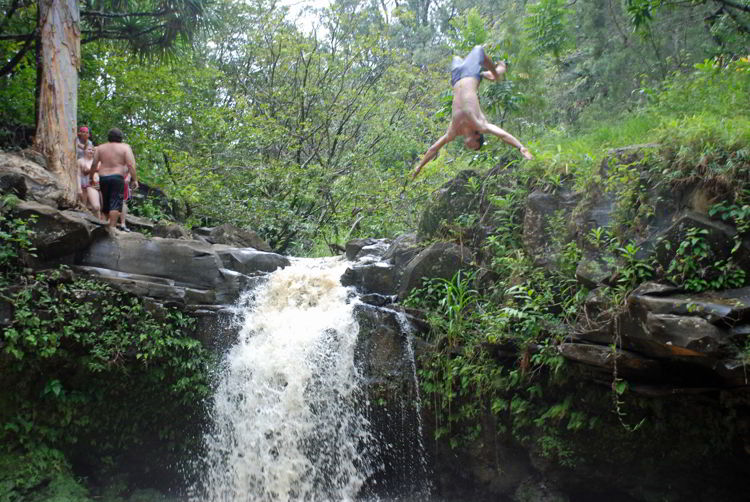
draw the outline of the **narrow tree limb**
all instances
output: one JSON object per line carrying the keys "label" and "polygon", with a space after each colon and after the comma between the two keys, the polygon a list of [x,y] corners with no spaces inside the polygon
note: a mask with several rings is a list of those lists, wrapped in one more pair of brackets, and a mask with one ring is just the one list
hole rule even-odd
{"label": "narrow tree limb", "polygon": [[736,23],[738,30],[746,34],[750,34],[750,27],[746,26],[737,16],[737,14],[733,12],[729,9],[725,9],[725,13]]}
{"label": "narrow tree limb", "polygon": [[25,55],[34,45],[35,38],[34,33],[27,39],[25,43],[14,57],[4,66],[0,70],[0,77],[4,76],[10,73],[18,64]]}
{"label": "narrow tree limb", "polygon": [[81,17],[102,18],[115,18],[138,17],[161,17],[168,14],[173,14],[175,10],[159,10],[161,11],[145,12],[135,12],[117,13],[97,11],[83,11],[80,13]]}
{"label": "narrow tree limb", "polygon": [[[81,43],[83,44],[95,41],[102,38],[113,40],[127,40],[131,41],[160,29],[166,28],[168,24],[161,24],[159,25],[147,28],[138,32],[126,34],[120,31],[112,30],[105,31],[101,30],[81,30],[81,36],[85,35],[89,38],[82,39]],[[158,40],[145,45],[146,46],[159,45],[160,41]]]}
{"label": "narrow tree limb", "polygon": [[30,32],[32,33],[24,34],[16,34],[4,35],[0,35],[0,40],[20,40],[18,41],[33,39],[35,32]]}
{"label": "narrow tree limb", "polygon": [[730,0],[713,0],[716,2],[745,12],[750,13],[750,4],[745,3],[745,4],[740,3]]}

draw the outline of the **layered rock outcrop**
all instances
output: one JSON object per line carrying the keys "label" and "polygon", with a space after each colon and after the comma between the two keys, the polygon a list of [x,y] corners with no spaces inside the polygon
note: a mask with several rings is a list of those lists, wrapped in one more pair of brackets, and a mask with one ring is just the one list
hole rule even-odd
{"label": "layered rock outcrop", "polygon": [[[0,152],[0,191],[20,198],[9,211],[10,216],[27,222],[33,252],[25,252],[23,258],[26,265],[34,269],[47,269],[66,264],[75,274],[94,277],[119,289],[153,301],[156,309],[165,304],[185,309],[198,318],[198,332],[203,341],[210,345],[219,340],[229,341],[228,309],[242,293],[258,284],[266,274],[289,264],[289,258],[270,252],[269,246],[253,232],[226,225],[214,228],[196,229],[194,238],[188,231],[176,224],[158,224],[133,216],[128,216],[128,225],[137,232],[129,233],[110,230],[91,214],[78,208],[65,209],[57,206],[65,202],[54,176],[36,163],[38,159]],[[12,319],[12,305],[2,304],[3,318]]]}
{"label": "layered rock outcrop", "polygon": [[[438,486],[446,495],[471,493],[472,500],[640,500],[663,496],[670,500],[745,500],[737,488],[750,470],[750,379],[747,368],[750,327],[750,288],[744,286],[750,274],[750,240],[735,227],[709,213],[709,208],[720,199],[715,187],[695,178],[677,185],[649,183],[649,159],[655,144],[614,150],[584,189],[564,180],[558,185],[529,191],[519,210],[508,211],[508,202],[526,189],[500,167],[484,175],[468,170],[436,192],[422,218],[418,235],[398,237],[376,261],[354,264],[342,280],[376,302],[404,298],[430,278],[450,279],[460,268],[478,270],[476,288],[485,288],[494,281],[487,246],[512,226],[519,227],[524,253],[549,274],[572,265],[578,285],[590,292],[575,321],[563,326],[565,333],[553,347],[564,360],[568,384],[552,389],[540,388],[552,408],[561,406],[550,393],[563,393],[601,423],[583,435],[560,427],[552,434],[549,423],[542,420],[527,431],[526,447],[508,434],[514,416],[490,412],[490,403],[476,404],[485,411],[465,423],[479,431],[474,440],[454,448],[437,439],[431,447]],[[503,372],[514,371],[539,355],[543,347],[504,342],[484,345]],[[575,458],[575,469],[566,465],[564,440],[586,455]],[[438,429],[429,413],[424,416],[428,435]],[[364,245],[357,241],[347,248],[354,258]],[[649,432],[638,432],[638,420],[651,421]],[[639,409],[638,419],[627,416],[627,407]],[[703,453],[711,459],[705,466],[698,459]],[[560,451],[557,458],[539,446]],[[422,353],[438,350],[426,343]],[[412,318],[414,327],[428,328]],[[614,173],[623,183],[610,182]]]}

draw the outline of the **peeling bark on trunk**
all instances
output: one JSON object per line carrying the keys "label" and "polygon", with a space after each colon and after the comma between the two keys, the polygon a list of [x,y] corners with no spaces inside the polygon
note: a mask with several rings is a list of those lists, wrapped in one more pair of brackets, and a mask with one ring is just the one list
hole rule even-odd
{"label": "peeling bark on trunk", "polygon": [[75,205],[80,191],[76,162],[75,148],[77,105],[78,71],[80,67],[80,38],[79,9],[77,0],[39,0],[39,25],[41,44],[41,55],[38,68],[40,75],[39,96],[37,110],[37,125],[33,148],[43,154],[47,160],[47,169],[58,176],[66,194],[66,204]]}

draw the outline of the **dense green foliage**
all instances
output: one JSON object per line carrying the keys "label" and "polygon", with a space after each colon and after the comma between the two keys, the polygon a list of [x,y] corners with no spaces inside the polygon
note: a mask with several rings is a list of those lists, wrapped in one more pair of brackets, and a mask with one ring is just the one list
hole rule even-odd
{"label": "dense green foliage", "polygon": [[[460,169],[472,164],[491,166],[508,157],[507,145],[492,140],[479,155],[467,154],[457,145],[449,145],[416,183],[408,183],[408,173],[431,142],[444,130],[451,110],[447,71],[452,53],[463,53],[479,42],[486,45],[494,58],[508,61],[508,78],[501,83],[482,85],[483,108],[490,119],[531,145],[539,160],[548,160],[546,147],[578,148],[572,132],[583,129],[598,135],[612,129],[600,120],[623,112],[639,137],[661,120],[660,112],[645,117],[638,110],[658,97],[668,75],[689,72],[693,64],[718,55],[717,68],[742,55],[748,41],[745,12],[726,6],[718,13],[705,2],[691,2],[687,8],[672,8],[671,2],[540,2],[416,1],[392,8],[389,3],[335,1],[327,8],[306,12],[303,23],[296,23],[297,14],[270,1],[239,2],[222,0],[214,2],[177,2],[165,9],[159,1],[139,4],[143,12],[167,13],[159,29],[168,30],[157,46],[149,36],[130,36],[148,28],[150,16],[121,16],[136,4],[103,2],[83,6],[84,40],[79,99],[79,122],[91,126],[94,141],[102,142],[109,127],[120,126],[134,149],[143,181],[163,189],[183,207],[178,213],[190,226],[230,222],[258,230],[276,250],[308,255],[323,252],[325,243],[342,243],[349,237],[395,234],[414,227],[426,195]],[[6,144],[14,141],[12,124],[33,127],[34,61],[29,51],[0,83]],[[5,28],[19,33],[33,26],[35,2],[1,2]],[[133,59],[149,47],[170,47],[172,58]],[[9,60],[25,39],[0,40],[0,53]],[[647,12],[637,32],[630,30],[636,11]],[[610,146],[626,145],[632,138],[618,135]],[[186,23],[205,30],[185,32]],[[114,33],[130,33],[120,44]]]}
{"label": "dense green foliage", "polygon": [[[474,236],[480,216],[494,213],[494,231],[486,237],[477,267],[481,276],[493,278],[489,283],[474,280],[474,273],[461,272],[451,280],[430,280],[408,300],[409,305],[425,309],[431,329],[429,337],[438,350],[422,363],[421,383],[437,416],[436,436],[454,447],[500,438],[519,442],[555,463],[582,471],[586,465],[606,469],[620,465],[644,466],[627,445],[663,445],[669,435],[680,448],[670,453],[652,451],[653,458],[671,455],[671,460],[689,465],[698,454],[718,455],[731,449],[731,438],[738,434],[733,421],[721,418],[738,414],[737,403],[721,402],[721,411],[705,408],[693,422],[685,421],[680,406],[689,406],[689,399],[670,401],[669,405],[632,394],[628,382],[615,371],[609,376],[611,391],[581,384],[581,371],[565,363],[557,348],[581,321],[583,302],[589,292],[574,276],[582,250],[557,230],[549,247],[560,251],[552,271],[534,266],[521,241],[523,212],[527,195],[533,188],[553,192],[567,186],[587,193],[613,193],[615,200],[612,226],[592,228],[585,238],[588,247],[610,258],[617,273],[610,288],[604,288],[609,312],[619,312],[626,294],[645,280],[656,279],[695,292],[746,286],[748,278],[737,262],[741,241],[747,237],[750,186],[748,157],[750,108],[743,96],[750,95],[750,67],[746,58],[724,66],[710,60],[697,65],[691,75],[677,74],[664,82],[661,89],[649,91],[649,104],[618,122],[598,121],[587,130],[569,131],[559,128],[536,141],[536,159],[481,179],[468,178],[464,190],[484,196],[490,208],[460,216],[443,226],[443,236]],[[653,217],[659,193],[672,191],[692,182],[713,194],[707,213],[735,226],[735,247],[723,258],[710,248],[705,228],[686,228],[676,249],[663,243],[651,257],[641,258],[634,240]],[[659,142],[632,164],[606,163],[610,147]],[[659,485],[645,473],[657,468],[645,466],[639,486]],[[550,217],[550,228],[565,229],[563,215]],[[488,414],[496,420],[490,429],[479,418]],[[736,347],[740,357],[747,361],[747,344]],[[692,436],[692,446],[679,434]],[[674,493],[658,495],[666,498],[682,496]]]}
{"label": "dense green foliage", "polygon": [[[469,180],[494,211],[496,231],[481,244],[481,272],[428,283],[409,301],[427,311],[438,353],[423,364],[422,380],[438,418],[437,434],[452,444],[482,437],[478,414],[488,408],[497,420],[497,431],[569,466],[612,450],[621,463],[633,458],[625,444],[690,430],[680,455],[693,456],[689,443],[720,452],[733,430],[707,409],[704,431],[684,426],[674,413],[633,398],[625,381],[613,374],[611,390],[594,391],[578,384],[557,350],[588,292],[574,279],[575,265],[582,252],[574,243],[554,242],[561,249],[556,273],[541,271],[523,251],[520,228],[524,201],[533,188],[552,192],[568,185],[583,192],[604,191],[617,199],[614,225],[590,230],[587,243],[607,256],[618,272],[607,294],[612,310],[619,307],[626,293],[643,280],[656,277],[694,291],[746,285],[748,278],[735,264],[737,247],[726,257],[714,257],[700,228],[688,228],[675,249],[662,249],[664,263],[641,259],[632,240],[655,213],[646,187],[670,189],[698,181],[715,196],[708,214],[736,227],[738,242],[750,233],[750,70],[748,1],[592,0],[586,2],[499,0],[411,0],[399,3],[339,0],[300,19],[273,0],[83,2],[84,17],[78,117],[100,144],[111,126],[121,127],[135,152],[141,180],[164,190],[180,207],[177,212],[187,225],[235,224],[257,230],[277,252],[327,254],[327,243],[342,244],[352,237],[391,236],[414,229],[431,192],[462,170],[508,167],[487,181]],[[0,300],[14,304],[14,320],[2,337],[3,390],[0,417],[6,453],[0,460],[0,496],[26,501],[42,471],[63,473],[58,489],[75,499],[81,487],[68,481],[71,462],[81,469],[80,452],[91,449],[98,473],[155,444],[167,463],[189,444],[196,403],[207,393],[207,355],[188,334],[191,321],[178,311],[149,312],[142,302],[89,281],[74,280],[65,272],[33,276],[23,269],[23,256],[33,253],[28,222],[8,216],[9,198],[0,201]],[[507,79],[481,85],[481,105],[488,118],[528,144],[536,159],[526,162],[494,138],[478,153],[452,143],[411,183],[408,175],[421,154],[447,127],[452,99],[448,73],[451,55],[463,53],[482,43],[494,59],[508,62]],[[23,146],[34,121],[35,59],[28,36],[36,22],[35,1],[0,0],[0,78],[0,145]],[[637,166],[601,167],[612,147],[657,143]],[[441,238],[469,241],[480,216],[466,213],[447,225]],[[148,16],[120,16],[126,8],[167,15],[155,27]],[[135,211],[159,219],[165,212],[148,202]],[[29,468],[14,478],[5,467],[20,464]],[[610,417],[597,416],[603,405],[614,411]],[[489,276],[492,287],[478,287]]]}
{"label": "dense green foliage", "polygon": [[[170,483],[166,476],[176,476],[168,465],[176,465],[186,453],[198,447],[198,428],[202,422],[202,410],[194,405],[208,396],[212,357],[192,335],[193,319],[178,311],[146,306],[143,301],[90,280],[75,279],[66,269],[49,273],[17,277],[23,285],[0,291],[0,299],[13,305],[13,320],[3,331],[0,364],[2,371],[0,434],[3,444],[1,477],[4,500],[30,500],[47,492],[38,492],[40,483],[44,486],[59,473],[60,490],[83,491],[70,479],[69,462],[75,464],[78,472],[101,480],[115,474],[137,476],[149,483]],[[5,479],[22,464],[28,473]]]}
{"label": "dense green foliage", "polygon": [[9,211],[14,207],[18,200],[14,195],[4,195],[0,200],[0,287],[10,285],[22,272],[24,254],[34,255],[34,248],[32,242],[33,232],[30,227],[29,221],[13,216]]}

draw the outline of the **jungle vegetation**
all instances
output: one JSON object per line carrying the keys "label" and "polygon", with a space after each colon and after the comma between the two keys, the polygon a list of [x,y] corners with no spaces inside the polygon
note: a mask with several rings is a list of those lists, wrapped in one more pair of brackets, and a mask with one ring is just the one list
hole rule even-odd
{"label": "jungle vegetation", "polygon": [[[278,253],[315,256],[356,237],[392,237],[415,228],[431,193],[462,170],[512,165],[516,189],[492,202],[508,214],[507,227],[489,242],[489,261],[501,296],[480,296],[470,274],[428,284],[410,301],[428,311],[434,337],[451,349],[462,347],[461,357],[439,357],[425,364],[422,377],[439,410],[450,404],[454,381],[446,375],[464,371],[459,395],[483,394],[498,415],[512,410],[516,421],[505,426],[521,437],[532,427],[565,420],[570,431],[588,431],[596,422],[563,398],[546,402],[539,384],[524,380],[528,365],[542,367],[553,383],[563,362],[553,351],[542,351],[513,374],[504,374],[476,348],[512,336],[522,344],[553,344],[558,333],[540,327],[559,326],[575,314],[585,293],[574,284],[574,268],[562,266],[558,277],[543,276],[520,250],[520,229],[514,219],[524,195],[534,188],[553,189],[565,180],[585,189],[610,148],[657,142],[669,168],[659,172],[666,180],[700,175],[729,179],[750,160],[750,3],[746,0],[532,0],[336,0],[324,8],[299,9],[274,0],[161,1],[88,0],[78,3],[80,52],[75,125],[88,125],[97,144],[105,141],[107,129],[120,126],[135,153],[141,181],[163,190],[173,203],[169,210],[147,200],[132,211],[153,219],[176,218],[186,226],[215,226],[226,222],[258,231]],[[150,312],[143,301],[60,271],[36,275],[25,272],[19,258],[30,250],[29,223],[5,216],[12,198],[0,198],[0,289],[22,283],[13,298],[22,317],[14,321],[15,331],[4,333],[2,363],[18,393],[4,394],[1,437],[6,448],[0,456],[0,494],[11,500],[39,499],[86,500],[88,491],[69,475],[76,451],[92,451],[102,476],[115,475],[115,466],[144,446],[139,431],[149,429],[166,445],[165,464],[193,445],[176,427],[197,427],[189,405],[208,395],[211,358],[190,335],[194,321],[175,310]],[[56,139],[39,129],[41,73],[44,61],[37,16],[41,1],[0,0],[0,145],[9,151]],[[494,59],[509,63],[505,81],[481,85],[482,106],[488,118],[526,143],[536,158],[527,162],[501,142],[490,138],[479,154],[452,143],[412,182],[410,173],[424,151],[448,126],[451,110],[450,59],[482,43]],[[715,212],[745,233],[750,227],[749,194],[740,190]],[[469,405],[443,414],[438,433],[451,441],[470,440],[480,432],[470,428],[463,438],[453,433],[477,412]],[[635,259],[625,265],[615,302],[649,272]],[[127,377],[138,392],[126,416],[106,400],[120,392]],[[168,419],[153,428],[147,408],[156,406],[165,388],[173,398]],[[543,434],[539,444],[564,460],[575,461],[558,435]],[[82,293],[100,298],[96,310],[78,317],[75,306]],[[603,234],[590,236],[627,256],[628,245]],[[43,490],[38,490],[42,473],[60,473]],[[120,326],[136,314],[141,321],[124,334]],[[673,271],[677,280],[695,280],[682,268]],[[628,416],[620,433],[640,426]],[[40,321],[33,311],[36,307],[50,312]],[[627,384],[615,381],[618,401]],[[112,480],[96,479],[89,484],[113,485]],[[574,264],[576,249],[570,248],[568,265]]]}
{"label": "jungle vegetation", "polygon": [[[657,108],[663,90],[691,80],[696,64],[711,65],[719,74],[732,62],[748,55],[747,2],[655,2],[599,0],[579,3],[559,0],[486,2],[481,0],[335,1],[325,8],[293,10],[273,0],[203,2],[81,2],[81,39],[77,123],[90,126],[95,142],[104,142],[108,128],[119,125],[136,154],[142,181],[162,189],[181,206],[181,216],[189,226],[230,222],[258,230],[277,251],[298,254],[327,253],[326,243],[339,243],[356,236],[391,236],[413,227],[428,193],[466,165],[489,167],[517,157],[506,145],[494,140],[477,156],[451,144],[414,184],[407,175],[423,152],[448,127],[451,94],[448,72],[451,57],[483,43],[494,58],[508,61],[508,76],[502,83],[482,86],[482,105],[487,117],[530,145],[539,165],[566,152],[597,157],[611,147],[655,140],[665,124],[695,114],[717,115],[708,101],[709,92],[671,108]],[[0,4],[1,23],[0,56],[4,65],[0,81],[2,142],[6,147],[25,146],[36,127],[37,57],[34,47],[37,1],[3,0]]]}

